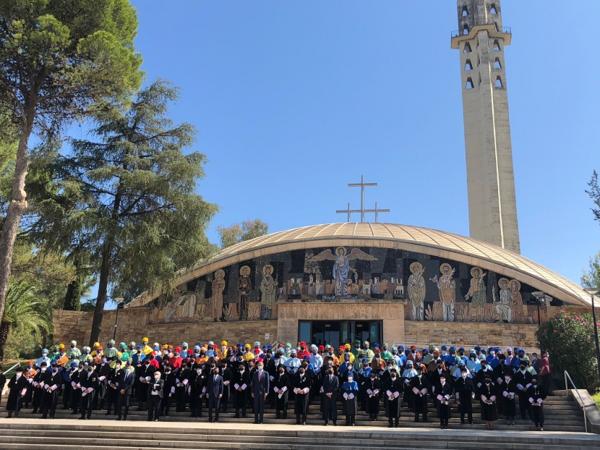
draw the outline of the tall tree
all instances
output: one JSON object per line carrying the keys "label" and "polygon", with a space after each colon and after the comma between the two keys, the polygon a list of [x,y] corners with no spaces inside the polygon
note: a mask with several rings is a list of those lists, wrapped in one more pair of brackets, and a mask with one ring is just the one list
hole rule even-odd
{"label": "tall tree", "polygon": [[66,121],[93,113],[92,105],[106,101],[122,100],[140,85],[141,77],[139,69],[141,58],[134,52],[133,41],[138,28],[134,9],[127,0],[0,0],[0,114],[8,116],[15,127],[18,140],[9,203],[3,223],[0,238],[0,319],[3,315],[10,274],[14,245],[21,219],[28,206],[25,185],[29,163],[29,141],[33,132],[45,135],[56,134]]}
{"label": "tall tree", "polygon": [[[600,289],[600,253],[597,253],[590,261],[588,270],[583,275],[581,280],[584,287],[597,290]],[[588,189],[586,192],[594,204],[592,210],[595,220],[600,221],[600,185],[598,177],[598,174],[595,170],[588,184]]]}
{"label": "tall tree", "polygon": [[268,234],[268,225],[260,219],[246,220],[240,224],[235,224],[228,227],[219,227],[218,232],[220,236],[221,243],[221,247],[225,248],[237,243]]}
{"label": "tall tree", "polygon": [[57,236],[66,233],[77,236],[77,241],[82,243],[97,264],[94,269],[98,277],[98,293],[95,306],[90,343],[99,339],[104,308],[110,288],[112,297],[122,297],[128,300],[149,288],[168,283],[179,268],[187,266],[208,255],[210,248],[204,233],[205,228],[216,209],[195,193],[197,180],[203,175],[204,155],[196,152],[184,153],[184,149],[191,144],[194,132],[189,124],[173,125],[166,115],[168,102],[176,98],[176,91],[163,83],[157,82],[140,92],[129,109],[107,109],[99,118],[95,133],[97,141],[78,140],[73,142],[73,148],[57,160],[55,170],[67,198],[76,199],[76,208],[66,207],[59,201],[53,207],[47,227],[54,228]]}

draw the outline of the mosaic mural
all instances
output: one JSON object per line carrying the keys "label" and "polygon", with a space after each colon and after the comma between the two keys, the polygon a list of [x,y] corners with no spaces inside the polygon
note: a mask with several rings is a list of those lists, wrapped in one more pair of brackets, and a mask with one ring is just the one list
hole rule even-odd
{"label": "mosaic mural", "polygon": [[532,323],[540,296],[545,299],[545,305],[559,306],[563,303],[535,290],[515,279],[509,279],[485,270],[458,262],[400,250],[375,248],[337,247],[293,251],[261,257],[224,268],[181,285],[169,296],[164,295],[155,301],[152,316],[152,322],[264,320],[277,318],[277,303],[284,302],[394,301],[405,303],[406,320],[468,321]]}

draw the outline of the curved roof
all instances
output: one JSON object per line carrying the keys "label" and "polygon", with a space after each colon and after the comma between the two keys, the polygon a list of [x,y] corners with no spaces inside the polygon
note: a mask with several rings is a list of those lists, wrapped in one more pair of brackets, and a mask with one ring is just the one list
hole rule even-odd
{"label": "curved roof", "polygon": [[[560,300],[579,305],[591,305],[590,295],[578,285],[542,266],[516,253],[482,241],[434,229],[396,224],[374,223],[332,223],[308,226],[277,232],[239,243],[226,248],[207,260],[200,262],[192,268],[182,271],[177,278],[176,285],[180,284],[227,266],[261,256],[292,250],[334,246],[357,246],[401,249],[457,261],[490,270],[508,277],[515,278]],[[157,292],[143,294],[131,302],[128,306],[142,306],[158,296]]]}

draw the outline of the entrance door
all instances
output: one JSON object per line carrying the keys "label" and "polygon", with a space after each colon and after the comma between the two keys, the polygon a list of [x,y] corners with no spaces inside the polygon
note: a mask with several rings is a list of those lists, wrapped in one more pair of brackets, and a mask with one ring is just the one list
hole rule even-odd
{"label": "entrance door", "polygon": [[299,341],[304,341],[309,344],[324,345],[328,344],[337,349],[342,344],[348,343],[352,344],[356,341],[364,342],[366,340],[372,343],[377,343],[381,344],[382,328],[382,321],[299,321],[298,330]]}

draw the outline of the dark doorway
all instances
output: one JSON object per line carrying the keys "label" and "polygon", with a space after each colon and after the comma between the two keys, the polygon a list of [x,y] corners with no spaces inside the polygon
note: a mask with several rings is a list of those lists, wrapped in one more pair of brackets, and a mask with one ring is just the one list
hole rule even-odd
{"label": "dark doorway", "polygon": [[321,345],[330,345],[336,348],[343,344],[348,343],[352,344],[356,341],[364,342],[367,339],[371,344],[376,343],[381,344],[382,330],[382,321],[299,321],[298,331],[299,341],[304,341],[310,344]]}

